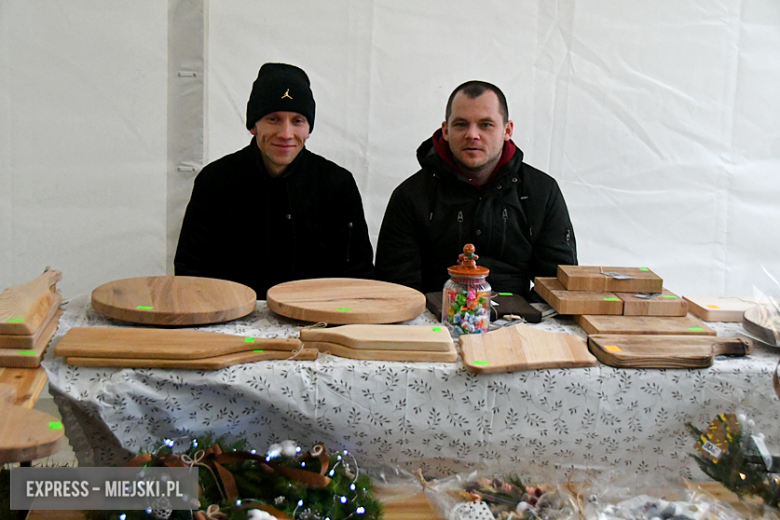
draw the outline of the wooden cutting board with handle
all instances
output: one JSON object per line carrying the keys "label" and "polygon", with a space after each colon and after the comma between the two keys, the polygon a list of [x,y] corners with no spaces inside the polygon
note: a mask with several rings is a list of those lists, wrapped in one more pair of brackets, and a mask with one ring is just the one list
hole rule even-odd
{"label": "wooden cutting board with handle", "polygon": [[704,321],[715,322],[741,322],[744,312],[757,304],[755,299],[747,297],[719,296],[684,296],[683,298],[688,302],[690,312]]}
{"label": "wooden cutting board with handle", "polygon": [[[557,277],[566,289],[572,291],[596,291],[646,293],[656,293],[663,291],[663,280],[647,268],[627,267],[572,266],[558,266]],[[609,273],[619,273],[627,278],[614,277]]]}
{"label": "wooden cutting board with handle", "polygon": [[134,323],[161,326],[191,326],[226,322],[248,315],[256,309],[256,294],[251,288],[235,282],[208,278],[177,276],[154,276],[123,279],[110,282],[95,289],[92,294],[92,305],[95,310],[107,317]]}
{"label": "wooden cutting board with handle", "polygon": [[315,348],[305,348],[294,355],[291,351],[269,350],[262,350],[239,352],[206,358],[194,359],[111,358],[67,357],[66,361],[68,365],[94,367],[139,368],[184,369],[199,370],[215,370],[239,364],[268,360],[282,360],[286,359],[305,360],[315,360],[319,353]]}
{"label": "wooden cutting board with handle", "polygon": [[60,308],[62,301],[61,295],[57,293],[52,300],[51,305],[45,318],[42,324],[33,334],[27,335],[0,335],[0,350],[5,349],[27,350],[34,349],[36,344],[39,344],[40,339],[50,328],[52,321],[58,321],[61,315]]}
{"label": "wooden cutting board with handle", "polygon": [[690,315],[683,317],[626,316],[612,316],[584,315],[574,317],[575,321],[589,334],[652,334],[657,335],[670,334],[715,336],[716,332],[696,318]]}
{"label": "wooden cutting board with handle", "polygon": [[275,313],[292,319],[338,325],[351,324],[376,324],[395,323],[413,319],[424,313],[426,301],[423,294],[413,289],[396,284],[372,280],[341,278],[323,278],[286,282],[273,287],[267,291],[267,301],[269,309]]}
{"label": "wooden cutting board with handle", "polygon": [[49,269],[32,281],[22,285],[7,288],[0,295],[0,335],[32,336],[41,328],[47,318],[56,299],[61,303],[61,297],[56,291],[55,285],[62,277],[61,271]]}
{"label": "wooden cutting board with handle", "polygon": [[447,351],[426,351],[404,350],[391,350],[385,349],[379,350],[375,350],[360,348],[351,348],[344,345],[334,343],[315,341],[306,341],[304,346],[317,349],[320,353],[333,355],[346,358],[360,360],[388,361],[409,362],[456,362],[458,355],[453,343]]}
{"label": "wooden cutting board with handle", "polygon": [[591,351],[602,363],[619,368],[702,368],[711,366],[716,355],[736,355],[743,356],[753,352],[753,342],[747,338],[739,337],[682,336],[676,335],[591,335],[588,342]]}
{"label": "wooden cutting board with handle", "polygon": [[52,319],[42,327],[41,333],[37,335],[37,339],[31,347],[16,349],[6,348],[0,349],[0,367],[27,368],[35,368],[39,366],[51,339],[56,332],[59,324],[59,320],[64,311],[58,309]]}
{"label": "wooden cutting board with handle", "polygon": [[510,372],[537,369],[588,367],[597,365],[597,360],[588,350],[586,341],[578,336],[540,331],[523,324],[519,324],[483,334],[472,334],[460,336],[459,340],[466,369],[474,373],[491,373]]}
{"label": "wooden cutting board with handle", "polygon": [[138,358],[160,360],[166,359],[177,360],[189,360],[207,358],[257,350],[276,351],[283,351],[286,357],[290,357],[290,352],[301,347],[301,341],[293,338],[255,338],[204,331],[169,329],[102,327],[73,327],[59,341],[55,348],[55,354],[63,357],[129,359]]}
{"label": "wooden cutting board with handle", "polygon": [[454,343],[447,329],[441,326],[415,325],[345,325],[331,328],[305,328],[300,331],[300,337],[305,346],[310,342],[325,342],[338,344],[352,349],[381,351],[392,350],[443,352],[449,352],[453,349]]}

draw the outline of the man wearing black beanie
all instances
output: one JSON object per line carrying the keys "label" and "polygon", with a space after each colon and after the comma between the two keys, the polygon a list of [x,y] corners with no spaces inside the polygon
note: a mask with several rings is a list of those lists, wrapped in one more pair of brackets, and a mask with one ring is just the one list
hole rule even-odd
{"label": "man wearing black beanie", "polygon": [[305,144],[314,126],[315,104],[308,76],[299,67],[278,63],[267,63],[261,67],[248,101],[246,126],[254,138],[246,148],[208,164],[197,176],[185,215],[174,262],[176,275],[197,276],[231,280],[253,287],[259,299],[265,299],[267,290],[276,284],[291,280],[326,277],[371,277],[373,273],[373,254],[358,188],[350,172],[306,149]]}

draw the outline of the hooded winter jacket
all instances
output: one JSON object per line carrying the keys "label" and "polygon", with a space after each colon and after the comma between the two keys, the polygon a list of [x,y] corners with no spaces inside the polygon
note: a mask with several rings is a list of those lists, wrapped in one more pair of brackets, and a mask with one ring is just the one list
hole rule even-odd
{"label": "hooded winter jacket", "polygon": [[373,254],[358,188],[350,172],[304,148],[281,176],[274,178],[266,173],[255,139],[247,147],[207,165],[197,176],[185,215],[174,262],[176,274],[224,279],[238,282],[255,289],[258,299],[265,299],[267,290],[274,285],[291,280],[327,277],[373,277]]}
{"label": "hooded winter jacket", "polygon": [[488,281],[495,292],[508,292],[528,296],[533,278],[541,276],[556,276],[558,265],[577,265],[575,236],[564,198],[556,181],[548,175],[524,163],[522,151],[518,148],[510,160],[502,166],[484,191],[463,179],[441,158],[434,148],[434,141],[440,130],[418,148],[417,157],[422,169],[403,182],[392,194],[383,219],[377,247],[376,270],[379,279],[409,286],[424,292],[440,291],[449,276],[446,268],[455,265],[465,243],[474,243],[479,265],[490,269]]}

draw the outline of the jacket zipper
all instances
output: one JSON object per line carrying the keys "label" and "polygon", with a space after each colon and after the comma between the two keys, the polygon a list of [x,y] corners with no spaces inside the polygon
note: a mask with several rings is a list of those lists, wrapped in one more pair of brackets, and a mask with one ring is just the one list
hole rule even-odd
{"label": "jacket zipper", "polygon": [[500,251],[499,258],[502,258],[506,241],[507,227],[508,216],[508,212],[505,207],[502,212],[503,227],[502,240]]}
{"label": "jacket zipper", "polygon": [[348,235],[346,253],[346,262],[350,262],[351,242],[353,230],[353,222],[348,222],[347,226],[348,230]]}
{"label": "jacket zipper", "polygon": [[458,233],[459,241],[458,239],[459,248],[463,247],[462,231],[463,225],[463,215],[462,211],[459,211],[458,214],[457,218],[458,226]]}

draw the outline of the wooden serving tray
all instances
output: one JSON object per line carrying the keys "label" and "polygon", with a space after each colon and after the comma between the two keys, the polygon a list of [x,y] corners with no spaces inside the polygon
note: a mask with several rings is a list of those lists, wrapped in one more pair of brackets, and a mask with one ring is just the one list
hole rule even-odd
{"label": "wooden serving tray", "polygon": [[62,277],[61,271],[53,270],[48,270],[27,284],[7,288],[0,295],[0,335],[32,336],[41,328],[57,298],[61,303],[61,297],[57,294],[55,285]]}
{"label": "wooden serving tray", "polygon": [[225,322],[246,316],[256,309],[256,293],[249,287],[230,281],[206,278],[175,276],[155,276],[123,279],[107,283],[95,289],[92,294],[92,305],[95,310],[107,317],[134,323],[162,326],[190,326]]}
{"label": "wooden serving tray", "polygon": [[301,342],[293,338],[255,338],[203,331],[146,328],[86,327],[73,327],[59,341],[55,348],[55,355],[71,358],[97,358],[130,359],[140,358],[154,360],[170,359],[181,360],[195,360],[257,350],[276,351],[283,351],[286,357],[290,357],[290,352],[301,347]]}
{"label": "wooden serving tray", "polygon": [[458,355],[453,343],[447,351],[426,351],[404,350],[374,350],[359,348],[352,348],[339,344],[326,342],[306,341],[305,343],[306,347],[316,348],[319,352],[346,358],[360,360],[390,361],[407,362],[456,362]]}
{"label": "wooden serving tray", "polygon": [[575,321],[589,334],[675,334],[715,336],[716,332],[695,317],[688,315],[684,317],[657,317],[635,316],[608,316],[585,315],[574,317]]}
{"label": "wooden serving tray", "polygon": [[206,370],[215,370],[238,364],[249,363],[266,360],[282,360],[286,359],[305,360],[313,360],[317,358],[318,350],[311,348],[304,348],[293,357],[293,353],[289,351],[265,350],[249,351],[198,359],[151,359],[70,357],[66,358],[67,364],[76,366],[97,367],[149,368]]}
{"label": "wooden serving tray", "polygon": [[0,367],[27,368],[38,368],[51,339],[56,332],[59,324],[59,320],[64,311],[58,310],[49,322],[43,326],[34,343],[30,348],[13,349],[7,348],[0,349]]}
{"label": "wooden serving tray", "polygon": [[418,291],[401,285],[371,280],[342,278],[323,278],[286,282],[273,287],[267,291],[267,301],[269,309],[279,315],[299,320],[340,325],[347,324],[372,324],[395,323],[413,319],[424,313],[426,303],[424,295]]}
{"label": "wooden serving tray", "polygon": [[683,296],[689,305],[690,312],[704,321],[715,322],[741,322],[744,312],[758,303],[752,298],[746,297],[718,296]]}
{"label": "wooden serving tray", "polygon": [[58,451],[63,444],[64,434],[62,423],[52,416],[40,411],[0,402],[0,455],[0,464],[19,462],[27,462],[48,456]]}
{"label": "wooden serving tray", "polygon": [[459,340],[466,369],[474,373],[493,373],[552,368],[566,368],[595,366],[597,362],[596,358],[588,352],[586,341],[578,336],[540,331],[523,324],[519,324],[483,334],[472,334],[460,336]]}
{"label": "wooden serving tray", "polygon": [[605,315],[623,315],[624,302],[615,294],[610,292],[584,291],[568,291],[558,279],[553,277],[537,277],[534,281],[534,291],[550,304],[559,314],[566,315],[592,314]]}
{"label": "wooden serving tray", "polygon": [[[663,291],[663,280],[647,268],[627,267],[572,266],[558,266],[557,277],[566,289],[572,291],[600,291],[632,293],[656,293]],[[629,279],[616,279],[602,273],[617,272],[632,277]]]}
{"label": "wooden serving tray", "polygon": [[723,338],[704,336],[656,335],[591,335],[588,341],[591,352],[603,363],[617,368],[702,368],[711,366],[716,355],[746,355],[753,351],[753,342],[746,338],[737,337]]}
{"label": "wooden serving tray", "polygon": [[624,303],[623,310],[623,314],[627,316],[660,316],[683,317],[688,314],[688,307],[687,302],[665,288],[661,293],[650,299],[637,297],[635,293],[617,293],[617,295]]}
{"label": "wooden serving tray", "polygon": [[329,328],[305,328],[300,331],[300,337],[306,346],[310,342],[322,342],[333,343],[357,350],[373,350],[377,351],[394,350],[449,352],[453,350],[454,343],[447,329],[441,326],[383,325],[344,325],[339,327]]}

